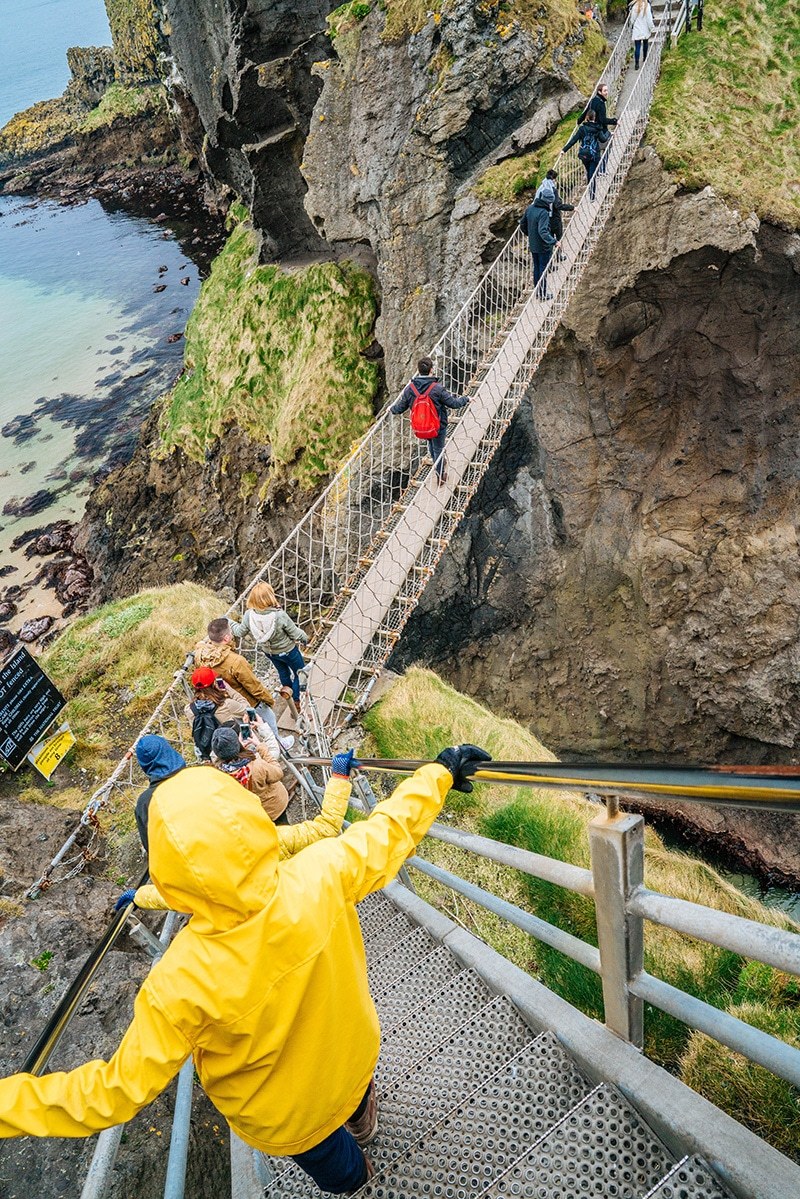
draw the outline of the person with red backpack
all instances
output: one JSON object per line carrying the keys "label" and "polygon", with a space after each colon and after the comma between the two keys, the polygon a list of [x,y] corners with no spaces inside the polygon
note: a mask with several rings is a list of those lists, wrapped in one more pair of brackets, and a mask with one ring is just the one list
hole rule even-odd
{"label": "person with red backpack", "polygon": [[418,374],[413,377],[391,409],[393,414],[401,414],[411,407],[411,426],[417,437],[428,442],[429,452],[434,462],[438,485],[446,483],[446,466],[444,451],[448,419],[447,410],[464,408],[469,401],[467,396],[457,397],[447,391],[433,374],[433,361],[428,357],[422,357],[418,363]]}

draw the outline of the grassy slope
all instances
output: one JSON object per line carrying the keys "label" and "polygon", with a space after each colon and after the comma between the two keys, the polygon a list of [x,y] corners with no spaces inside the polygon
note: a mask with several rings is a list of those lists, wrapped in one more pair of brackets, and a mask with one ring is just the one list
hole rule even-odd
{"label": "grassy slope", "polygon": [[97,106],[82,119],[77,127],[77,132],[86,133],[111,125],[117,117],[130,119],[148,113],[155,113],[166,106],[166,94],[162,85],[154,84],[138,86],[126,86],[115,82],[109,87]]}
{"label": "grassy slope", "polygon": [[709,183],[721,196],[744,209],[796,229],[800,224],[800,138],[796,135],[800,110],[800,10],[794,0],[756,0],[707,8],[703,32],[682,37],[676,49],[667,54],[654,102],[649,135],[663,160],[685,186],[696,189]]}
{"label": "grassy slope", "polygon": [[194,583],[185,583],[146,591],[107,604],[74,621],[42,656],[40,661],[67,698],[66,716],[76,737],[76,746],[69,756],[69,767],[59,767],[50,787],[31,770],[3,783],[20,798],[80,809],[84,805],[95,784],[108,773],[172,681],[174,671],[205,630],[207,621],[221,612],[221,601],[210,591]]}
{"label": "grassy slope", "polygon": [[[534,760],[552,757],[529,732],[513,721],[499,719],[470,699],[458,694],[429,671],[412,669],[368,715],[365,723],[377,751],[385,757],[433,757],[443,745],[469,741],[485,746],[496,758]],[[759,1067],[745,1065],[740,1058],[661,1013],[647,1009],[646,1052],[786,1152],[796,1152],[800,1139],[800,1104],[798,1094]],[[800,1045],[800,987],[797,980],[655,925],[647,925],[645,962],[647,970],[682,988]],[[471,797],[451,793],[446,809],[460,826],[580,865],[589,866],[587,824],[599,811],[580,796],[482,786]],[[510,932],[474,906],[419,876],[415,880],[421,893],[589,1014],[602,1020],[600,981],[587,970],[516,931]],[[430,841],[423,846],[424,856],[537,913],[544,919],[596,944],[593,904],[587,899]],[[725,883],[710,867],[686,855],[666,849],[654,830],[646,829],[646,884],[654,889],[763,922],[793,927],[788,920]]]}
{"label": "grassy slope", "polygon": [[373,402],[378,382],[378,368],[360,355],[371,339],[376,305],[369,275],[350,264],[323,263],[289,273],[276,266],[257,265],[253,232],[242,223],[233,231],[202,289],[186,330],[185,371],[165,403],[160,425],[163,448],[178,446],[200,461],[207,446],[233,423],[254,439],[271,445],[271,469],[289,468],[304,487],[310,488],[332,472],[373,419]]}
{"label": "grassy slope", "polygon": [[542,180],[547,170],[555,164],[560,150],[565,145],[575,128],[576,117],[582,109],[578,108],[563,119],[549,138],[534,150],[527,154],[506,159],[486,171],[475,188],[480,197],[495,199],[504,203],[511,203],[523,193],[532,193]]}

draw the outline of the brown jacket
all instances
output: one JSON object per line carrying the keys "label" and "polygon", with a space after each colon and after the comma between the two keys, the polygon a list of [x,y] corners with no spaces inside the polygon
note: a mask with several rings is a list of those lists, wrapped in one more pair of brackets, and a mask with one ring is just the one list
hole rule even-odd
{"label": "brown jacket", "polygon": [[256,758],[250,763],[250,776],[248,789],[258,797],[265,812],[273,820],[277,819],[286,809],[289,799],[287,790],[283,783],[283,770],[280,764],[272,759],[266,747],[260,744],[255,747]]}
{"label": "brown jacket", "polygon": [[222,678],[241,694],[252,708],[261,703],[274,706],[274,698],[272,694],[256,676],[246,659],[226,643],[218,643],[205,639],[196,646],[194,652],[195,665],[211,667]]}

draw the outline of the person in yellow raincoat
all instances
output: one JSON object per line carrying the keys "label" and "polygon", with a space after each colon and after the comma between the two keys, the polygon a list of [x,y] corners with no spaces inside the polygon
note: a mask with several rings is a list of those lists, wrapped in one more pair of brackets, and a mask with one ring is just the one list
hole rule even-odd
{"label": "person in yellow raincoat", "polygon": [[[466,772],[490,756],[470,745],[446,750],[404,782],[363,821],[353,825],[341,837],[325,839],[280,862],[276,829],[255,796],[213,767],[200,766],[163,780],[154,795],[149,810],[150,871],[154,886],[173,909],[193,916],[149,974],[135,1000],[133,1019],[112,1059],[41,1077],[19,1074],[0,1081],[0,1138],[21,1135],[76,1137],[128,1121],[167,1086],[190,1055],[207,1094],[244,1142],[271,1155],[292,1156],[322,1189],[337,1193],[356,1191],[370,1177],[370,1165],[346,1124],[365,1143],[374,1136],[377,1120],[372,1078],[379,1052],[379,1020],[368,987],[365,953],[355,904],[392,880],[439,813],[451,786],[471,791]],[[334,784],[347,789],[353,751],[333,758]]]}

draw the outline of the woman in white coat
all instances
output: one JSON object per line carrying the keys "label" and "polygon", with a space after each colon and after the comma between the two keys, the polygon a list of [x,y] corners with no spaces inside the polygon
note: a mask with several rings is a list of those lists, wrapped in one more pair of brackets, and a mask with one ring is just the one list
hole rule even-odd
{"label": "woman in white coat", "polygon": [[655,32],[655,25],[649,0],[634,0],[633,9],[633,20],[632,35],[634,46],[634,62],[635,70],[639,69],[641,56],[642,62],[646,62],[649,45],[649,39]]}

